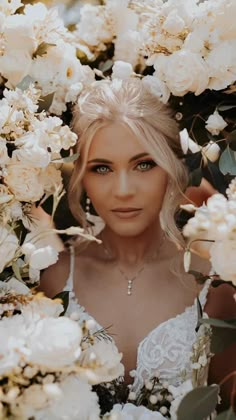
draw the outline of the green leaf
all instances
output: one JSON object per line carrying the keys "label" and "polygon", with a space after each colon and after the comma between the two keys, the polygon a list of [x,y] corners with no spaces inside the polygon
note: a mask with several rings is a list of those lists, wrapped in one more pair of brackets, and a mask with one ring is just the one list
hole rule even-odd
{"label": "green leaf", "polygon": [[234,412],[232,407],[230,407],[230,409],[219,414],[215,419],[216,420],[236,420],[236,416],[235,412]]}
{"label": "green leaf", "polygon": [[212,318],[203,318],[201,321],[201,323],[204,323],[209,324],[215,327],[224,328],[232,329],[236,329],[236,319],[229,320],[225,321],[223,320]]}
{"label": "green leaf", "polygon": [[43,55],[47,54],[49,48],[55,46],[56,46],[56,44],[43,42],[42,43],[38,45],[38,47],[34,53],[33,54],[33,58],[36,58],[38,56],[42,57]]}
{"label": "green leaf", "polygon": [[217,108],[217,110],[222,112],[225,111],[230,110],[234,108],[236,108],[236,105],[219,105]]}
{"label": "green leaf", "polygon": [[225,177],[218,167],[218,162],[217,164],[212,162],[208,160],[206,169],[204,167],[208,181],[213,185],[213,187],[221,193],[224,194],[226,189],[228,185],[227,181],[226,181]]}
{"label": "green leaf", "polygon": [[55,92],[53,92],[43,97],[40,97],[39,102],[38,108],[38,112],[44,111],[48,111],[53,101],[54,96]]}
{"label": "green leaf", "polygon": [[27,90],[29,88],[30,84],[32,84],[34,81],[32,77],[28,75],[26,76],[21,80],[22,81],[15,86],[23,91]]}
{"label": "green leaf", "polygon": [[79,153],[75,153],[75,154],[69,156],[63,157],[59,159],[56,159],[51,162],[55,163],[68,163],[73,162],[78,159],[79,155],[80,155]]}
{"label": "green leaf", "polygon": [[231,133],[230,132],[226,138],[226,141],[230,144],[230,148],[235,151],[236,149],[236,130],[233,130]]}
{"label": "green leaf", "polygon": [[236,342],[236,319],[225,321],[217,319],[210,318],[206,319],[205,318],[200,320],[200,323],[210,324],[212,327],[211,348],[211,352],[215,354],[221,352],[232,344]]}
{"label": "green leaf", "polygon": [[[201,285],[204,284],[205,284],[205,282],[209,279],[209,275],[204,275],[200,272],[193,270],[189,270],[188,273],[193,275],[194,276],[197,283]],[[223,283],[225,283],[224,281]]]}
{"label": "green leaf", "polygon": [[219,167],[221,172],[225,175],[227,174],[236,175],[236,162],[235,153],[228,145],[221,155],[219,162]]}
{"label": "green leaf", "polygon": [[192,186],[196,186],[196,187],[200,185],[202,180],[203,175],[202,173],[202,169],[200,168],[198,168],[194,170],[190,173],[190,179],[189,184]]}
{"label": "green leaf", "polygon": [[69,291],[63,291],[59,293],[52,298],[55,299],[61,299],[62,303],[62,304],[64,308],[63,312],[59,315],[61,316],[65,316],[64,315],[68,307],[69,303]]}
{"label": "green leaf", "polygon": [[178,420],[204,420],[214,411],[218,401],[219,385],[214,385],[210,386],[196,388],[188,393],[182,400],[177,411],[177,416]]}
{"label": "green leaf", "polygon": [[199,327],[200,327],[201,321],[203,314],[203,312],[201,304],[199,298],[197,298],[197,312],[198,316],[197,321],[196,331],[198,331]]}
{"label": "green leaf", "polygon": [[113,61],[108,59],[107,61],[99,66],[99,70],[103,72],[104,73],[108,71],[112,68],[113,64]]}
{"label": "green leaf", "polygon": [[22,277],[21,276],[19,267],[17,263],[17,261],[13,261],[12,263],[12,267],[15,277],[20,281],[22,281]]}

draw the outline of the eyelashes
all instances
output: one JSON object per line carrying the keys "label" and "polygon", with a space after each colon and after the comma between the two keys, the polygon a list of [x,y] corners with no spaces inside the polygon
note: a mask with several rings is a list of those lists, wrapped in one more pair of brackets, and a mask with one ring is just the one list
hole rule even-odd
{"label": "eyelashes", "polygon": [[[150,170],[154,167],[159,166],[152,160],[144,160],[142,161],[137,163],[137,164],[134,169],[135,170],[137,170],[141,172],[146,172]],[[114,172],[113,171],[109,165],[102,164],[98,164],[90,168],[90,171],[101,175],[105,175],[110,172]]]}

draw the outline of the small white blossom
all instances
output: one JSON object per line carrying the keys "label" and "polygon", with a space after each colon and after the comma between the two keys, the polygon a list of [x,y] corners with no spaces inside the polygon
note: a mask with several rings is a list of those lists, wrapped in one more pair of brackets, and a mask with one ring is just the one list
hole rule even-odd
{"label": "small white blossom", "polygon": [[217,109],[213,114],[209,116],[206,122],[206,129],[213,135],[218,135],[227,125],[227,124],[218,112]]}

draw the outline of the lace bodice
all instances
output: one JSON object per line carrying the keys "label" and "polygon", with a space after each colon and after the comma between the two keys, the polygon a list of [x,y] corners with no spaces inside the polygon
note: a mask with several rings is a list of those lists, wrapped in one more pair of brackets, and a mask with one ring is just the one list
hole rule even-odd
{"label": "lace bodice", "polygon": [[[184,312],[162,323],[155,328],[140,342],[137,352],[137,363],[136,370],[130,373],[135,378],[131,389],[136,392],[143,386],[145,380],[149,379],[155,376],[159,378],[162,382],[166,381],[170,384],[177,386],[187,379],[191,378],[192,372],[190,359],[193,345],[196,340],[197,336],[195,329],[197,324],[197,301],[195,300],[194,304],[186,308]],[[70,292],[69,305],[67,309],[67,316],[74,312],[80,312],[79,322],[81,323],[85,320],[94,319],[91,315],[86,312],[85,308],[81,306],[75,296],[73,289],[74,255],[73,247],[71,250],[71,257],[70,272],[68,280],[64,289]],[[205,284],[199,295],[199,300],[203,308],[204,308],[210,283],[209,279]],[[103,328],[95,320],[96,329]]]}

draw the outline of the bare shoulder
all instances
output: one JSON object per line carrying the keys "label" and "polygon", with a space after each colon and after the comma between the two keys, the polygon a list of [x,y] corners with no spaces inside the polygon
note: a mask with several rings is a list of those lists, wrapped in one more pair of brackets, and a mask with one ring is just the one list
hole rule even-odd
{"label": "bare shoulder", "polygon": [[70,269],[70,255],[69,251],[65,250],[59,254],[59,258],[57,262],[46,269],[41,276],[39,289],[44,292],[47,297],[52,297],[59,293],[64,287],[68,278]]}
{"label": "bare shoulder", "polygon": [[[59,258],[56,264],[52,265],[47,269],[43,273],[41,277],[40,282],[39,290],[43,291],[48,297],[52,297],[61,292],[66,284],[70,271],[70,266],[71,256],[70,250],[65,250],[59,254]],[[89,243],[81,246],[73,246],[74,252],[74,275],[80,279],[80,285],[82,288],[83,280],[88,278],[98,268],[96,263],[99,258],[98,245],[93,243]]]}
{"label": "bare shoulder", "polygon": [[210,287],[208,295],[207,304],[206,302],[205,310],[210,317],[222,319],[228,319],[236,317],[236,302],[235,298],[236,290],[230,283],[224,283],[217,287]]}

